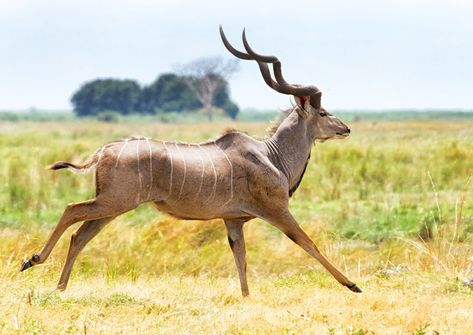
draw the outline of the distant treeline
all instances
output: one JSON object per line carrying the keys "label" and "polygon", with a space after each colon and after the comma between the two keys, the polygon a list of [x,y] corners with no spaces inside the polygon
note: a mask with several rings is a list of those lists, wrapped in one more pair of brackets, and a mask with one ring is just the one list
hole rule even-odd
{"label": "distant treeline", "polygon": [[410,110],[405,109],[401,110],[337,110],[332,112],[337,116],[347,121],[392,121],[415,120],[460,120],[473,119],[473,110],[459,110],[447,109],[443,110],[439,109],[431,110]]}
{"label": "distant treeline", "polygon": [[[115,112],[123,115],[136,114],[155,114],[171,112],[186,112],[198,110],[203,107],[201,103],[185,81],[189,78],[172,73],[167,73],[159,76],[154,82],[149,85],[142,87],[134,80],[104,79],[98,79],[85,83],[72,95],[71,102],[76,116],[101,116],[98,114]],[[222,78],[223,83],[214,94],[212,105],[222,110],[225,114],[234,119],[239,111],[238,106],[230,100],[228,82]]]}
{"label": "distant treeline", "polygon": [[[331,110],[332,113],[344,121],[348,122],[367,121],[389,121],[430,120],[448,120],[450,121],[473,120],[473,111],[445,110],[432,110],[428,111],[412,110],[368,111],[354,110]],[[171,112],[152,114],[137,114],[119,115],[118,119],[112,121],[132,123],[154,122],[177,123],[204,123],[209,121],[204,114],[182,111],[180,112]],[[21,111],[14,111],[0,110],[0,121],[22,121],[45,122],[53,121],[56,122],[71,122],[77,120],[77,116],[69,111],[52,111],[37,109],[32,109]],[[237,116],[237,120],[245,122],[267,122],[277,119],[280,115],[277,110],[259,110],[250,108],[241,110]],[[110,121],[100,117],[98,118],[103,121]],[[90,117],[96,118],[95,114]]]}

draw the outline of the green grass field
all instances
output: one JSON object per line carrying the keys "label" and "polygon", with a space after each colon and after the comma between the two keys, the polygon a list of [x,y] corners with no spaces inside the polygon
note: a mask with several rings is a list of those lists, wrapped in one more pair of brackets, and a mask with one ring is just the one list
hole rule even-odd
{"label": "green grass field", "polygon": [[87,246],[76,262],[67,291],[62,293],[55,291],[71,234],[78,224],[67,231],[46,263],[19,274],[22,261],[40,249],[68,203],[92,198],[94,194],[93,174],[75,175],[66,171],[50,171],[43,168],[58,159],[79,163],[104,142],[139,135],[160,139],[197,142],[214,137],[228,127],[236,128],[263,139],[268,123],[235,123],[223,121],[208,125],[147,123],[109,124],[94,122],[0,122],[0,311],[0,334],[268,334],[473,334],[473,290],[462,283],[473,274],[473,120],[365,121],[349,122],[353,133],[348,139],[316,144],[303,182],[291,201],[291,210],[303,228],[330,259],[362,288],[364,293],[357,295],[340,286],[322,267],[278,231],[263,221],[253,220],[245,226],[248,254],[248,272],[251,297],[241,298],[238,278],[222,221],[179,221],[157,212],[149,206],[143,206],[118,218]]}

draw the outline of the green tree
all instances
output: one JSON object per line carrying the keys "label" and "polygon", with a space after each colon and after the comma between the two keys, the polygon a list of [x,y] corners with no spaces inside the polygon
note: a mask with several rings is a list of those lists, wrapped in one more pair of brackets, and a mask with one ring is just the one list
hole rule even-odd
{"label": "green tree", "polygon": [[187,85],[183,78],[173,73],[168,73],[159,76],[151,85],[147,86],[142,90],[140,102],[140,110],[146,113],[153,113],[157,108],[166,112],[175,111],[179,112],[189,110],[194,110],[200,108],[201,104]]}
{"label": "green tree", "polygon": [[[230,100],[228,82],[217,74],[210,74],[210,80],[218,84],[212,94],[205,99],[212,99],[211,103],[202,104],[202,100],[190,86],[188,81],[194,81],[196,86],[201,85],[196,82],[199,78],[171,73],[161,74],[152,84],[141,89],[137,82],[133,80],[97,79],[83,84],[73,95],[71,99],[75,113],[79,116],[97,116],[102,112],[107,111],[122,114],[129,114],[135,112],[152,114],[159,110],[166,112],[174,112],[191,111],[206,107],[207,110],[213,106],[222,108],[229,117],[235,118],[238,112],[238,106]],[[209,80],[208,76],[202,80]]]}
{"label": "green tree", "polygon": [[73,95],[71,99],[75,113],[79,116],[95,116],[100,112],[106,110],[116,111],[121,114],[129,114],[135,111],[138,106],[141,94],[141,89],[139,85],[136,81],[132,80],[102,79],[97,79],[83,84]]}
{"label": "green tree", "polygon": [[228,82],[224,81],[220,87],[215,93],[213,101],[213,105],[223,109],[224,111],[230,118],[235,119],[239,111],[238,106],[230,99],[229,92]]}
{"label": "green tree", "polygon": [[[178,112],[195,110],[203,107],[203,105],[192,90],[188,86],[187,82],[189,78],[172,73],[161,74],[152,84],[143,88],[140,100],[140,111],[146,113],[154,113],[156,109],[166,112]],[[221,84],[215,93],[213,99],[213,105],[223,109],[228,116],[235,118],[239,110],[237,105],[230,100],[228,84],[223,78],[220,78]]]}

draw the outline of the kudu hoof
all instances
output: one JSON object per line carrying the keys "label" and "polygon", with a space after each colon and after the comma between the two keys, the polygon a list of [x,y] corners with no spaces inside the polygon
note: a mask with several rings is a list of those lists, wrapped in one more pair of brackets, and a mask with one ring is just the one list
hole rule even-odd
{"label": "kudu hoof", "polygon": [[27,260],[29,261],[25,261],[22,265],[20,272],[22,272],[27,269],[33,266],[32,262],[30,261],[32,260]]}
{"label": "kudu hoof", "polygon": [[57,290],[62,292],[66,290],[67,284],[65,284],[59,283],[56,288]]}
{"label": "kudu hoof", "polygon": [[348,289],[349,288],[352,292],[358,293],[362,293],[362,290],[355,284],[354,284],[350,286],[348,285],[346,285]]}
{"label": "kudu hoof", "polygon": [[27,261],[25,261],[22,265],[20,272],[22,272],[27,269],[31,267],[37,263],[40,259],[38,255],[33,255],[31,259]]}

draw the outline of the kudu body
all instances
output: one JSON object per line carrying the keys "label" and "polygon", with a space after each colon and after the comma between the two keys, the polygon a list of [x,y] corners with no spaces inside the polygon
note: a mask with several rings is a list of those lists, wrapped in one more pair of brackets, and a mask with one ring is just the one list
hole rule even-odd
{"label": "kudu body", "polygon": [[[294,95],[297,104],[269,139],[260,141],[239,132],[229,132],[215,140],[199,144],[189,144],[137,138],[110,143],[103,146],[86,162],[80,165],[63,162],[52,164],[51,169],[69,168],[82,172],[96,168],[96,195],[94,199],[68,205],[64,213],[41,252],[23,264],[22,271],[36,264],[44,262],[65,230],[76,222],[85,221],[71,237],[70,247],[58,286],[60,290],[66,288],[74,261],[81,250],[103,227],[117,216],[133,209],[142,203],[152,203],[160,210],[178,218],[204,220],[222,217],[227,228],[228,238],[239,274],[243,297],[249,294],[246,276],[246,255],[243,228],[244,222],[259,217],[274,225],[323,265],[340,283],[356,293],[362,291],[338,270],[321,254],[316,246],[300,227],[288,209],[288,201],[302,179],[314,141],[346,137],[349,133],[348,127],[320,107],[321,92],[315,87],[291,85],[284,81],[277,57],[257,55],[249,46],[243,32],[243,39],[247,53],[240,52],[231,46],[220,27],[221,37],[228,50],[239,58],[256,60],[267,84],[279,92]],[[272,80],[267,63],[273,64],[276,81]]]}

